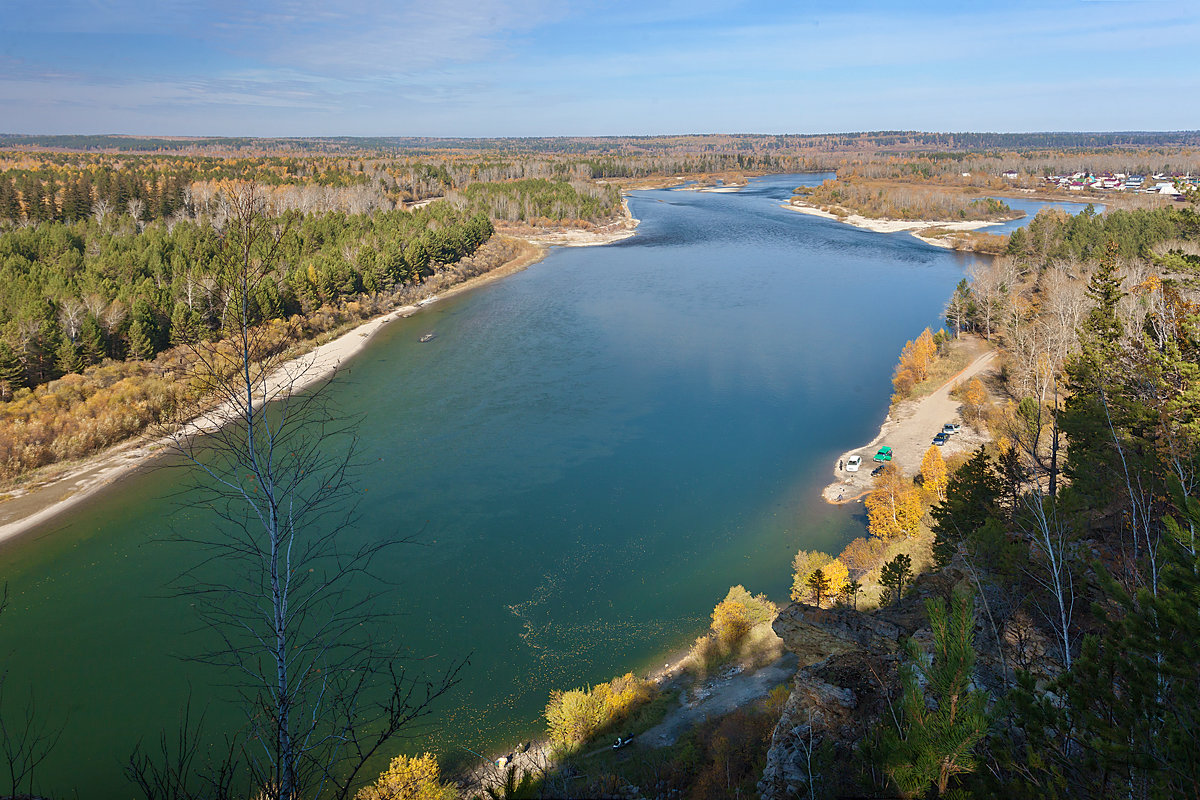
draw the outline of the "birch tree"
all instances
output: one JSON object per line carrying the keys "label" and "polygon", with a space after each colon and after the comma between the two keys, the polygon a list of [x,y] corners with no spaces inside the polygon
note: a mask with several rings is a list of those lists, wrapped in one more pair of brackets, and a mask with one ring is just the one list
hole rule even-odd
{"label": "birch tree", "polygon": [[195,425],[182,429],[173,442],[193,478],[188,504],[212,512],[218,521],[207,530],[178,536],[205,555],[180,582],[220,644],[196,659],[225,669],[246,718],[243,737],[236,742],[237,774],[262,797],[277,800],[348,797],[363,778],[362,767],[409,724],[431,712],[432,703],[457,683],[461,662],[430,678],[409,671],[403,649],[378,635],[377,592],[371,564],[381,550],[405,540],[386,535],[354,536],[353,471],[356,436],[354,422],[334,414],[321,391],[301,392],[315,367],[311,359],[284,364],[286,339],[269,325],[252,326],[251,300],[277,260],[285,231],[276,226],[256,186],[238,186],[218,198],[226,221],[221,252],[225,274],[237,287],[239,327],[233,331],[233,347],[196,344],[200,367],[195,377],[221,405],[201,422],[216,429],[202,436]]}

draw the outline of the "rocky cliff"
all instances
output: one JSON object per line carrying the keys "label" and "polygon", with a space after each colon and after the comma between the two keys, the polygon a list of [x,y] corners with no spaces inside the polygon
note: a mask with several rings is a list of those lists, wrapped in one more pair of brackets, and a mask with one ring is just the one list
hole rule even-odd
{"label": "rocky cliff", "polygon": [[[794,678],[792,691],[773,734],[767,764],[758,788],[764,800],[810,797],[810,786],[851,794],[870,766],[857,763],[859,745],[868,740],[881,722],[891,718],[891,707],[900,697],[899,672],[903,639],[911,637],[928,650],[932,641],[924,604],[930,598],[950,598],[954,591],[972,591],[977,599],[977,647],[981,650],[975,683],[999,695],[1016,654],[1015,640],[1028,640],[1027,626],[1017,635],[1018,618],[1011,611],[1015,604],[992,588],[981,599],[975,583],[962,568],[953,565],[940,572],[921,576],[907,595],[894,605],[864,613],[847,608],[817,608],[799,602],[782,609],[773,626],[786,648],[800,656],[800,668]],[[873,782],[881,786],[883,776],[874,776]]]}

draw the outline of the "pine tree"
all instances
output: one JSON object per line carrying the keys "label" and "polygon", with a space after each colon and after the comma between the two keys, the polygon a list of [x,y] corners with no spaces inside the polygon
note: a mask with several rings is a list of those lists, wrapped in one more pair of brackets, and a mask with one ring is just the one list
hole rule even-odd
{"label": "pine tree", "polygon": [[17,390],[28,385],[25,369],[17,354],[7,342],[0,341],[0,399],[9,400]]}
{"label": "pine tree", "polygon": [[823,567],[834,559],[830,555],[816,551],[799,550],[793,560],[793,583],[790,596],[794,602],[801,602],[809,595],[808,588],[808,579],[816,569]]}
{"label": "pine tree", "polygon": [[906,554],[900,553],[881,568],[880,581],[884,588],[883,599],[884,604],[889,604],[902,597],[905,587],[912,577],[912,564],[911,557]]}
{"label": "pine tree", "polygon": [[169,339],[171,345],[194,344],[199,340],[201,329],[199,315],[184,302],[180,301],[175,304],[171,319]]}
{"label": "pine tree", "polygon": [[[1025,676],[1013,694],[1014,722],[1026,744],[1022,750],[1003,754],[1016,768],[1008,770],[1014,796],[1064,798],[1132,796],[1158,800],[1195,796],[1200,783],[1200,630],[1196,599],[1200,594],[1200,561],[1183,543],[1189,539],[1172,520],[1168,525],[1176,541],[1164,542],[1160,557],[1166,562],[1156,595],[1144,587],[1131,594],[1104,573],[1101,577],[1109,604],[1102,631],[1084,638],[1079,657],[1046,691],[1037,686],[1031,676]],[[1192,526],[1200,521],[1194,513],[1188,513]]]}
{"label": "pine tree", "polygon": [[66,337],[62,337],[56,352],[56,364],[59,372],[63,374],[78,373],[82,371],[84,365],[78,347]]}
{"label": "pine tree", "polygon": [[[926,607],[934,639],[934,651],[928,665],[912,639],[907,648],[909,659],[900,673],[903,688],[902,717],[897,730],[889,729],[881,739],[887,773],[907,797],[927,796],[932,786],[936,791],[935,797],[945,797],[955,776],[972,772],[978,764],[973,752],[986,734],[989,724],[985,692],[970,689],[975,662],[973,602],[967,594],[957,594],[948,610],[944,600],[926,602]],[[926,686],[934,704],[931,708],[921,684]]]}
{"label": "pine tree", "polygon": [[80,329],[79,342],[80,353],[85,363],[89,365],[98,363],[104,358],[106,351],[103,329],[96,317],[89,313],[85,317]]}
{"label": "pine tree", "polygon": [[1153,459],[1152,447],[1142,437],[1155,428],[1152,410],[1141,396],[1140,378],[1133,375],[1118,309],[1122,297],[1115,245],[1110,247],[1089,281],[1088,292],[1095,304],[1080,328],[1079,350],[1066,364],[1068,395],[1058,418],[1059,426],[1067,441],[1067,457],[1063,471],[1073,491],[1098,508],[1108,506],[1125,494],[1126,487],[1113,479],[1126,472],[1153,472],[1148,467]]}
{"label": "pine tree", "polygon": [[21,213],[16,188],[12,180],[7,178],[0,178],[0,219],[5,219],[15,221],[20,219]]}
{"label": "pine tree", "polygon": [[850,605],[856,610],[857,605],[857,597],[863,588],[861,583],[856,580],[848,580],[843,585],[840,594],[844,603]]}
{"label": "pine tree", "polygon": [[130,360],[145,361],[153,359],[155,352],[153,343],[142,319],[136,317],[130,324],[127,336],[128,340],[128,352]]}
{"label": "pine tree", "polygon": [[947,323],[952,329],[955,338],[959,337],[963,331],[970,330],[974,327],[974,318],[977,309],[968,280],[964,278],[959,283],[948,304],[945,315]]}
{"label": "pine tree", "polygon": [[831,587],[831,582],[825,575],[823,570],[818,568],[807,578],[807,586],[816,606],[821,608],[821,601],[823,596],[827,596]]}

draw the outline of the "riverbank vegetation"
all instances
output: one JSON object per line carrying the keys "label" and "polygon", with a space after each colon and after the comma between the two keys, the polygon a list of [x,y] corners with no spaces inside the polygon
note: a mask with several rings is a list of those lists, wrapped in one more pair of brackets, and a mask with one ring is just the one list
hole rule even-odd
{"label": "riverbank vegetation", "polygon": [[[653,785],[653,796],[713,797],[739,791],[748,792],[758,779],[765,758],[771,727],[788,692],[781,685],[728,713],[709,714],[693,707],[728,688],[729,681],[779,659],[781,642],[771,629],[778,607],[762,595],[752,595],[740,585],[731,587],[725,598],[713,608],[709,631],[697,641],[689,653],[663,674],[645,680],[630,673],[593,686],[552,692],[546,708],[547,736],[545,745],[525,745],[460,783],[462,796],[495,797],[609,797]],[[645,742],[640,737],[671,716],[687,716],[686,721],[674,727],[679,735]],[[610,746],[616,738],[634,743],[628,748]],[[380,786],[390,779],[391,769],[380,778]],[[360,795],[361,800],[376,800],[377,794]],[[409,770],[409,760],[399,764]]]}
{"label": "riverbank vegetation", "polygon": [[772,662],[781,655],[780,642],[771,629],[771,623],[778,612],[776,605],[763,595],[752,596],[742,585],[732,586],[725,598],[714,608],[709,630],[694,643],[683,663],[683,669],[691,674],[694,679],[702,680],[733,661],[743,669],[753,669]]}

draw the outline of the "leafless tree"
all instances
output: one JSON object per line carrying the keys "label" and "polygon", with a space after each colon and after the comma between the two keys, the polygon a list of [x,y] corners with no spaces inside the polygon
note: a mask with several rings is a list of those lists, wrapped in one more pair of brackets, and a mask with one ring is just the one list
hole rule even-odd
{"label": "leafless tree", "polygon": [[276,226],[265,200],[252,184],[225,191],[216,201],[225,220],[221,265],[238,324],[231,346],[196,344],[197,379],[218,404],[200,425],[184,426],[174,438],[175,449],[189,466],[193,480],[184,495],[188,508],[208,510],[218,521],[208,530],[177,535],[205,556],[183,576],[180,589],[191,596],[220,644],[196,659],[228,670],[247,723],[234,751],[242,778],[269,800],[348,797],[363,779],[362,766],[412,723],[431,713],[433,702],[457,683],[461,661],[431,678],[408,671],[402,648],[378,636],[378,595],[370,568],[379,551],[405,540],[400,537],[356,535],[352,479],[356,438],[354,422],[333,412],[321,391],[300,392],[313,368],[312,360],[284,363],[287,343],[275,327],[252,325],[251,300],[277,260],[285,231]]}
{"label": "leafless tree", "polygon": [[67,297],[58,304],[58,318],[63,331],[72,343],[77,341],[87,310],[83,302],[74,297]]}
{"label": "leafless tree", "polygon": [[1031,576],[1049,595],[1052,607],[1044,612],[1045,617],[1055,634],[1065,667],[1069,670],[1072,664],[1072,651],[1075,637],[1074,616],[1076,593],[1071,564],[1073,542],[1068,525],[1058,513],[1056,499],[1043,494],[1036,481],[1022,499],[1024,514],[1018,515],[1030,543],[1033,565],[1030,571]]}
{"label": "leafless tree", "polygon": [[92,216],[102,228],[106,219],[113,211],[111,202],[106,199],[99,199],[92,205]]}

